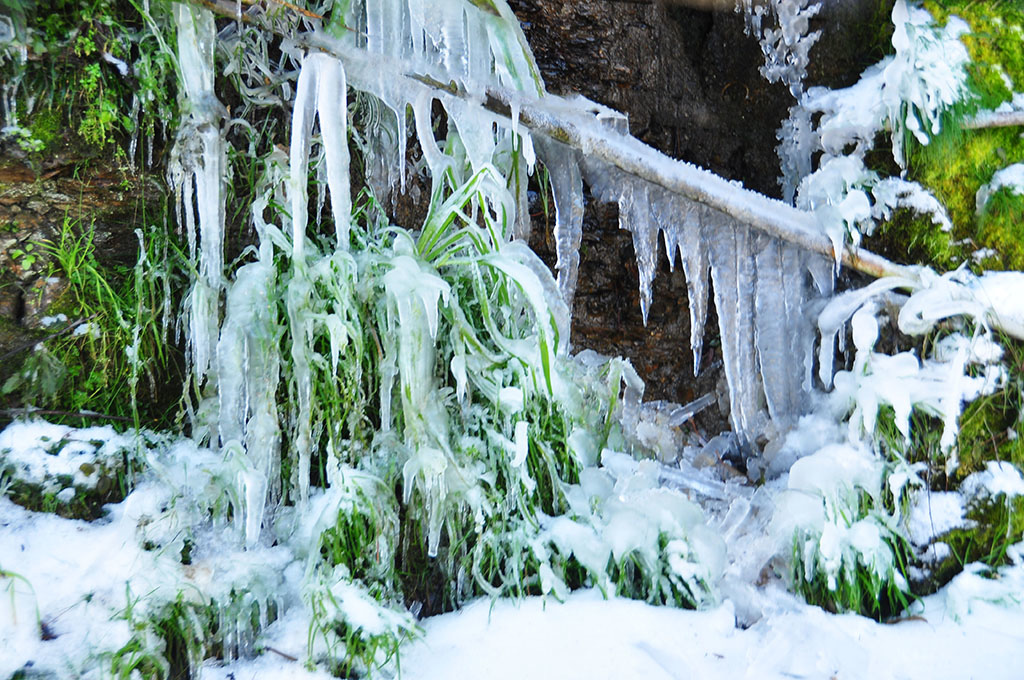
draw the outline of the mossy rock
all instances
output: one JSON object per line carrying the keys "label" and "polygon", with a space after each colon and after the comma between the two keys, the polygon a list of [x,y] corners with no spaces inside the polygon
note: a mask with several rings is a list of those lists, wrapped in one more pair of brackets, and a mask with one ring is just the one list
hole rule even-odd
{"label": "mossy rock", "polygon": [[972,31],[961,39],[973,60],[968,69],[970,87],[979,97],[979,105],[984,108],[993,108],[1012,97],[1011,86],[1015,92],[1024,92],[1024,5],[1017,0],[992,0],[988,2],[978,2],[974,0],[926,0],[923,5],[939,23],[944,25],[952,15],[967,21]]}
{"label": "mossy rock", "polygon": [[994,173],[1014,163],[1024,162],[1024,136],[1019,128],[965,129],[960,122],[980,109],[993,109],[1024,90],[1024,4],[1008,1],[980,3],[969,0],[931,0],[923,4],[942,25],[954,15],[967,22],[971,32],[961,37],[973,61],[968,67],[968,87],[973,94],[972,99],[944,115],[942,132],[925,145],[908,139],[908,178],[918,182],[934,194],[947,210],[955,228],[949,238],[943,240],[926,220],[897,216],[879,230],[885,242],[900,244],[902,239],[911,244],[907,254],[892,253],[899,260],[920,262],[945,270],[966,260],[986,269],[1024,270],[1024,199],[1001,191],[980,214],[975,200],[979,189],[990,182]]}
{"label": "mossy rock", "polygon": [[136,468],[127,441],[118,441],[119,437],[108,430],[113,438],[106,440],[87,440],[79,435],[90,430],[74,430],[59,438],[38,437],[35,445],[13,451],[9,448],[0,449],[0,492],[13,502],[32,511],[53,513],[66,518],[93,520],[103,516],[103,505],[122,501],[128,490],[128,480]]}
{"label": "mossy rock", "polygon": [[935,223],[930,215],[921,215],[907,208],[900,208],[895,211],[890,219],[880,224],[871,238],[872,248],[878,253],[895,261],[908,262],[925,262],[941,270],[955,269],[962,262],[972,254],[965,250],[962,243],[955,240],[949,232],[942,229],[941,225]]}
{"label": "mossy rock", "polygon": [[929,570],[928,578],[914,590],[921,595],[933,592],[947,583],[963,570],[964,565],[980,562],[994,569],[1007,563],[1007,548],[1024,538],[1024,495],[1009,499],[1003,494],[971,504],[968,510],[966,526],[951,530],[936,540],[949,546],[949,555]]}
{"label": "mossy rock", "polygon": [[1008,461],[1020,470],[1024,470],[1024,422],[1021,418],[1024,404],[1024,386],[1021,382],[1021,373],[1024,368],[1024,350],[1020,343],[1004,338],[1002,343],[1006,351],[1004,359],[1011,371],[1011,379],[1007,387],[994,394],[981,397],[967,406],[960,419],[960,430],[958,438],[959,464],[953,475],[953,481],[958,483],[972,473],[981,471],[990,461]]}

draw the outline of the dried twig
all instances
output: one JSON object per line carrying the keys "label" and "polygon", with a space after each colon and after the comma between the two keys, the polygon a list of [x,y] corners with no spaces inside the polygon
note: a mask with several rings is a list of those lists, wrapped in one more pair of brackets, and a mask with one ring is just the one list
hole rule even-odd
{"label": "dried twig", "polygon": [[265,649],[276,654],[285,659],[293,662],[297,662],[298,658],[296,657],[281,651],[273,647],[267,646]]}

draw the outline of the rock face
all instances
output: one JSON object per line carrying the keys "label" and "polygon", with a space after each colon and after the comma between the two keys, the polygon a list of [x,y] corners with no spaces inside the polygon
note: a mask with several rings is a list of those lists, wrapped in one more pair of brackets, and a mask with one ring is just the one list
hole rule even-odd
{"label": "rock face", "polygon": [[[667,154],[696,164],[768,195],[780,196],[776,132],[794,101],[786,86],[767,83],[759,71],[764,61],[758,41],[745,34],[743,16],[733,12],[709,12],[648,0],[509,0],[532,47],[549,91],[561,94],[578,93],[628,114],[631,134]],[[642,324],[631,236],[618,228],[616,207],[588,204],[572,333],[573,348],[628,356],[647,383],[645,398],[686,402],[716,389],[722,375],[715,318],[708,319],[704,363],[695,381],[690,350],[685,281],[678,267],[672,273],[663,249],[654,288],[654,299],[647,327]],[[863,36],[886,21],[892,0],[840,0],[827,5],[813,27],[823,29],[824,37],[812,51],[808,83],[838,86],[853,83],[864,67],[882,56],[866,52]],[[550,225],[535,223],[533,246],[551,263]],[[727,427],[723,414],[712,408],[697,419],[699,424],[712,433]]]}

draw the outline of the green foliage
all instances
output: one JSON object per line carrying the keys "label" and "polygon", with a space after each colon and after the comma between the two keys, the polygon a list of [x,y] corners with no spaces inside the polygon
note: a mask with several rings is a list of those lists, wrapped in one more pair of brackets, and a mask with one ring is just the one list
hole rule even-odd
{"label": "green foliage", "polygon": [[965,129],[958,122],[982,109],[993,109],[1024,89],[1024,10],[1019,3],[1006,0],[984,4],[967,0],[929,0],[923,4],[942,25],[951,15],[965,19],[971,30],[961,38],[972,58],[968,68],[968,85],[972,98],[944,117],[942,131],[925,146],[911,140],[908,150],[908,177],[919,182],[934,194],[947,210],[954,225],[950,240],[945,239],[925,220],[907,221],[907,217],[899,217],[882,229],[887,241],[897,244],[909,239],[911,260],[947,269],[970,257],[977,249],[993,249],[996,255],[985,258],[982,263],[988,269],[1024,269],[1024,251],[1020,216],[1024,210],[1024,199],[1001,192],[983,213],[979,214],[976,199],[977,190],[989,182],[995,172],[1011,164],[1024,162],[1024,139],[1017,128]]}
{"label": "green foliage", "polygon": [[982,3],[975,0],[925,0],[924,5],[940,24],[944,24],[950,16],[958,16],[969,24],[971,31],[962,39],[972,58],[972,62],[968,69],[971,89],[978,97],[980,107],[990,109],[1011,98],[1013,92],[1024,92],[1024,42],[1021,31],[1024,27],[1024,7],[1016,0],[996,0]]}
{"label": "green foliage", "polygon": [[[1001,128],[974,130],[957,129],[954,125],[946,125],[941,133],[927,146],[913,145],[910,155],[910,176],[933,192],[946,208],[955,226],[953,240],[966,239],[972,249],[989,248],[996,250],[996,257],[985,260],[987,268],[1024,269],[1024,250],[1022,246],[1020,219],[1022,203],[1020,197],[1011,197],[1002,192],[982,215],[977,214],[976,195],[979,189],[990,181],[994,173],[1010,164],[1024,162],[1024,139],[1016,128]],[[970,255],[970,251],[958,251],[956,247],[945,249],[938,247],[921,254],[935,253],[937,259],[922,260],[942,266],[950,260]],[[927,241],[932,239],[933,228],[923,225],[925,229],[923,234],[912,233],[910,238]]]}
{"label": "green foliage", "polygon": [[1024,374],[1024,350],[1019,342],[1007,337],[1002,337],[1002,344],[1006,352],[1005,361],[1011,373],[1011,379],[1003,390],[976,400],[966,408],[961,418],[958,442],[960,464],[954,476],[958,482],[971,473],[983,470],[989,461],[1009,461],[1020,470],[1024,470],[1024,420],[1020,417],[1024,411],[1024,384],[1021,379]]}
{"label": "green foliage", "polygon": [[791,574],[792,586],[810,604],[817,605],[830,612],[841,613],[851,612],[882,621],[897,615],[909,605],[913,596],[901,589],[899,583],[904,582],[910,549],[904,541],[895,538],[888,543],[896,556],[897,568],[885,577],[880,577],[871,566],[858,562],[845,568],[844,577],[836,580],[834,587],[829,584],[823,566],[816,562],[821,559],[819,552],[807,553],[802,547],[808,536],[797,534],[794,538],[792,561],[794,567]]}
{"label": "green foliage", "polygon": [[168,369],[173,353],[168,344],[170,301],[180,260],[160,230],[152,229],[150,241],[140,242],[140,259],[135,271],[106,267],[97,260],[92,229],[66,219],[56,242],[42,245],[53,257],[51,276],[58,276],[68,284],[51,308],[52,315],[63,314],[68,321],[42,340],[40,348],[26,355],[20,369],[5,382],[2,393],[18,398],[25,405],[59,409],[73,414],[87,409],[121,418],[153,420],[164,416],[159,410],[167,405],[154,397],[141,414],[137,408],[138,381],[144,377],[153,391],[156,387],[155,373]]}
{"label": "green foliage", "polygon": [[[23,7],[24,27],[19,39],[27,48],[31,58],[24,62],[16,58],[0,59],[0,78],[18,85],[27,96],[19,96],[17,116],[23,122],[11,132],[19,137],[19,145],[37,161],[52,153],[60,141],[76,142],[95,153],[116,142],[126,145],[130,137],[139,139],[168,133],[166,127],[174,118],[175,104],[172,84],[176,66],[157,25],[167,23],[168,3],[139,4],[133,0],[40,0]],[[71,131],[77,139],[69,138],[65,131]]]}
{"label": "green foliage", "polygon": [[942,230],[941,225],[935,224],[930,215],[920,215],[907,208],[901,208],[896,210],[890,219],[879,225],[872,237],[872,247],[880,254],[899,262],[926,262],[941,270],[955,269],[971,253],[965,253],[962,245],[955,241],[950,233]]}
{"label": "green foliage", "polygon": [[192,677],[213,643],[219,639],[216,634],[217,622],[216,611],[210,606],[189,601],[179,594],[177,600],[166,605],[157,612],[138,612],[135,607],[142,602],[134,598],[130,590],[126,593],[129,605],[120,616],[127,621],[132,634],[131,639],[119,649],[107,655],[111,677],[123,680],[140,677],[150,680],[177,680]]}

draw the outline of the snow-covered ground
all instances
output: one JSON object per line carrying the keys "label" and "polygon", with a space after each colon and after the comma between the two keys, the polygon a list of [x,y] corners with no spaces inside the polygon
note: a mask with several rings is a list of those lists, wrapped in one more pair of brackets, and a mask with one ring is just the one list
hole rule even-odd
{"label": "snow-covered ground", "polygon": [[[383,671],[410,680],[624,678],[1019,678],[1024,667],[1024,546],[1022,542],[1009,551],[1013,563],[992,576],[979,565],[971,565],[938,593],[918,602],[896,621],[883,625],[859,616],[830,614],[784,591],[777,580],[760,587],[728,579],[720,585],[721,602],[703,611],[685,611],[617,598],[606,599],[596,590],[576,591],[564,602],[532,597],[519,602],[481,599],[457,612],[421,621],[421,636],[403,645],[399,664],[393,663]],[[139,533],[152,488],[140,487],[123,503],[108,506],[108,516],[92,523],[28,511],[0,497],[0,679],[22,670],[55,670],[60,677],[89,677],[140,634],[136,623],[147,615],[147,608],[246,582],[256,591],[276,580],[282,614],[248,649],[263,650],[262,656],[225,663],[206,661],[199,676],[211,680],[265,680],[331,677],[305,666],[310,623],[298,598],[303,572],[284,546],[241,553],[228,547],[183,566],[174,554],[140,547]],[[86,450],[90,436],[98,451],[118,437],[101,429],[77,430],[38,423],[9,428],[0,437],[12,458],[28,466],[29,446],[38,446],[39,436],[70,439]],[[244,575],[238,563],[256,560],[273,573]],[[61,456],[38,451],[44,462],[62,462]],[[10,435],[19,433],[24,447],[18,448]]]}
{"label": "snow-covered ground", "polygon": [[1024,606],[997,604],[985,600],[1011,589],[1024,596],[1024,567],[1004,569],[994,588],[974,574],[962,574],[943,591],[924,600],[921,613],[887,626],[855,615],[833,615],[802,603],[783,592],[770,593],[779,609],[745,630],[737,627],[731,601],[705,612],[684,611],[620,599],[603,600],[595,591],[576,592],[563,604],[531,598],[521,603],[478,601],[461,611],[426,621],[424,639],[407,646],[402,657],[402,677],[408,680],[502,679],[641,678],[652,680],[687,680],[705,678],[864,678],[879,679],[924,678],[1020,678],[1024,669]]}

